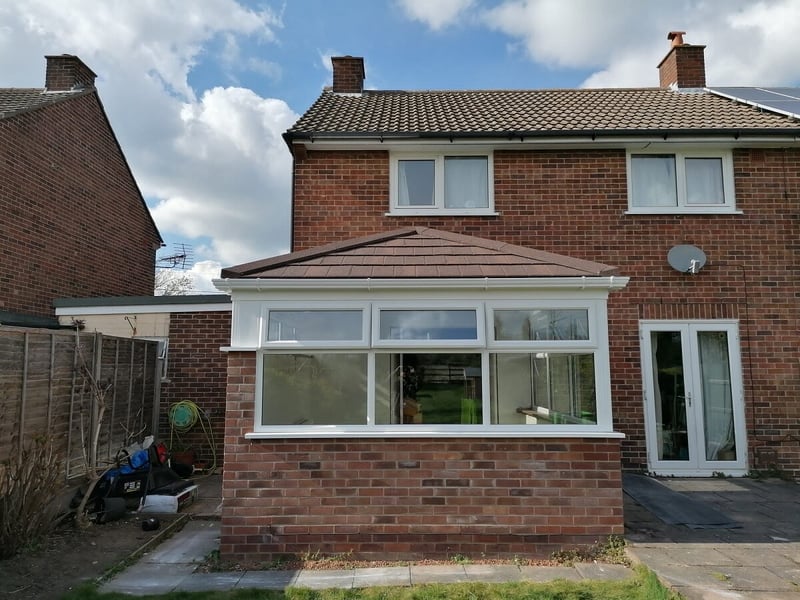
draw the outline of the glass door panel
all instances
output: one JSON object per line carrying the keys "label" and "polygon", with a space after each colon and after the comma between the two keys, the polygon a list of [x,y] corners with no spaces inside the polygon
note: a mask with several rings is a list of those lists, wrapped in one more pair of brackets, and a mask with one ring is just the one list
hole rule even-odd
{"label": "glass door panel", "polygon": [[683,342],[681,331],[653,331],[651,335],[651,343],[657,446],[659,460],[672,460],[689,461],[689,446],[687,422],[686,387],[684,376]]}
{"label": "glass door panel", "polygon": [[697,335],[700,369],[700,383],[702,390],[702,398],[705,447],[705,456],[707,461],[735,461],[737,457],[734,423],[734,417],[727,332],[722,331],[700,331]]}

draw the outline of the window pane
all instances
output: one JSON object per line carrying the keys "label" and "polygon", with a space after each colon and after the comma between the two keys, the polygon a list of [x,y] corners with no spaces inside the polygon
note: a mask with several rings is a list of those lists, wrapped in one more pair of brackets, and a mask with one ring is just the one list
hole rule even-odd
{"label": "window pane", "polygon": [[474,340],[478,339],[476,310],[380,310],[380,339],[385,340]]}
{"label": "window pane", "polygon": [[494,424],[510,425],[529,424],[595,424],[597,420],[595,384],[594,359],[593,354],[517,353],[490,354],[491,419]]}
{"label": "window pane", "polygon": [[399,160],[398,165],[398,206],[434,206],[434,182],[435,162],[431,160]]}
{"label": "window pane", "polygon": [[262,425],[364,425],[367,421],[367,355],[363,353],[317,353],[313,354],[265,354],[263,364]]}
{"label": "window pane", "polygon": [[444,167],[445,171],[445,179],[444,183],[446,208],[488,208],[489,204],[488,185],[488,157],[445,157]]}
{"label": "window pane", "polygon": [[631,155],[632,204],[637,207],[677,206],[676,172],[674,155]]}
{"label": "window pane", "polygon": [[718,205],[725,203],[723,187],[722,162],[721,158],[685,158],[687,204]]}
{"label": "window pane", "polygon": [[589,332],[588,311],[584,309],[568,309],[562,310],[543,309],[539,310],[494,310],[494,330],[495,340],[500,341],[566,340],[589,340]]}
{"label": "window pane", "polygon": [[480,424],[482,420],[481,354],[444,354],[392,353],[394,354],[376,354],[376,424]]}
{"label": "window pane", "polygon": [[319,310],[297,311],[277,311],[271,310],[269,314],[268,333],[268,341],[360,341],[362,337],[362,310]]}

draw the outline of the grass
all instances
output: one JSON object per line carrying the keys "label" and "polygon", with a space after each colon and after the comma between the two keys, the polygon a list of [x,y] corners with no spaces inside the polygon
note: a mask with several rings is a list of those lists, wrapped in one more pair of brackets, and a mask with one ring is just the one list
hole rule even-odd
{"label": "grass", "polygon": [[[175,592],[147,597],[151,600],[679,600],[679,596],[661,586],[655,575],[642,565],[632,570],[632,576],[624,581],[606,581],[586,580],[578,582],[559,580],[548,583],[528,583],[518,582],[498,584],[474,583],[421,585],[410,587],[375,587],[360,589],[337,589],[311,590],[303,588],[291,588],[284,591],[260,590],[247,590],[195,592]],[[122,594],[101,594],[95,588],[88,586],[69,593],[63,600],[129,600],[130,596]]]}

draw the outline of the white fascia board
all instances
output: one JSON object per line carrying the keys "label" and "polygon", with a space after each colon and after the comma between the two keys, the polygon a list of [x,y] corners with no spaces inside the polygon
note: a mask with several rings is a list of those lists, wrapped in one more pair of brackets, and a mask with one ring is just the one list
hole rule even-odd
{"label": "white fascia board", "polygon": [[119,306],[80,306],[60,307],[55,310],[56,316],[80,316],[103,315],[157,314],[174,313],[209,312],[231,312],[233,303],[225,303],[203,304],[194,304],[131,305]]}
{"label": "white fascia board", "polygon": [[629,277],[615,276],[584,276],[578,277],[487,278],[409,279],[236,279],[218,279],[211,281],[218,289],[231,292],[263,292],[293,290],[321,291],[344,290],[410,290],[417,289],[458,290],[504,290],[521,289],[532,290],[555,289],[570,289],[574,290],[597,289],[613,291],[622,289],[629,283]]}
{"label": "white fascia board", "polygon": [[468,138],[455,138],[451,141],[440,139],[408,138],[393,139],[363,138],[316,138],[312,140],[297,140],[293,143],[305,145],[309,150],[371,150],[404,151],[421,150],[433,152],[444,152],[457,146],[465,150],[471,149],[487,151],[492,149],[501,150],[532,148],[543,150],[552,149],[606,149],[635,147],[650,144],[661,144],[721,147],[778,147],[800,145],[800,135],[770,136],[748,136],[746,130],[742,130],[739,136],[731,135],[687,136],[671,135],[618,136],[598,135],[593,137],[589,134],[584,136],[546,137],[533,136],[529,137]]}

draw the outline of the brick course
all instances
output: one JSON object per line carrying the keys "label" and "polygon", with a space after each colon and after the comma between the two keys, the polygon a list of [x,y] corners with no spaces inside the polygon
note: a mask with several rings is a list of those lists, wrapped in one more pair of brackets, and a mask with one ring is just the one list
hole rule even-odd
{"label": "brick course", "polygon": [[[750,467],[767,468],[772,464],[800,476],[800,343],[797,302],[800,178],[800,149],[738,149],[734,151],[735,193],[739,214],[691,215],[627,215],[626,153],[622,150],[498,151],[494,154],[495,206],[499,216],[443,217],[385,216],[389,208],[389,155],[387,151],[311,151],[295,164],[293,251],[405,226],[428,226],[497,240],[618,266],[621,274],[632,278],[627,288],[610,296],[609,312],[611,376],[616,428],[626,434],[621,457],[626,468],[646,468],[645,440],[638,324],[640,319],[705,319],[728,318],[739,319]],[[703,249],[709,261],[700,274],[691,276],[673,271],[666,262],[667,251],[676,244],[693,244]]]}
{"label": "brick course", "polygon": [[284,555],[309,552],[348,553],[363,559],[392,559],[446,558],[456,554],[493,557],[544,556],[564,547],[588,546],[609,535],[623,533],[619,439],[513,439],[497,438],[244,440],[244,434],[252,430],[256,365],[255,353],[234,352],[228,356],[228,405],[225,435],[226,447],[220,553],[226,560],[268,561]]}
{"label": "brick course", "polygon": [[[207,311],[203,312],[174,313],[170,315],[168,381],[162,384],[160,427],[161,438],[169,443],[172,439],[194,449],[198,459],[210,462],[214,459],[212,444],[216,452],[217,466],[223,465],[223,452],[226,397],[227,355],[219,349],[230,344],[231,316],[230,311]],[[208,415],[210,422],[210,432],[206,433],[201,424],[194,426],[192,430],[179,436],[172,436],[167,418],[169,407],[174,403],[187,400],[193,402]]]}
{"label": "brick course", "polygon": [[0,229],[0,309],[41,316],[53,316],[53,298],[131,295],[152,295],[155,256],[160,240],[105,115],[96,92],[91,91],[38,109],[0,120],[0,214],[4,215]]}

